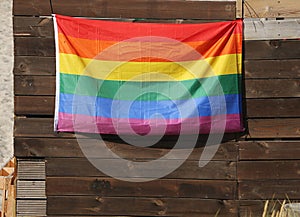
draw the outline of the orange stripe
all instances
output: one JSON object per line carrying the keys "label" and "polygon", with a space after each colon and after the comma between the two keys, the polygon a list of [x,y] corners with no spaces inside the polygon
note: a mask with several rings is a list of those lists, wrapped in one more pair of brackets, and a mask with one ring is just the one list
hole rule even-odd
{"label": "orange stripe", "polygon": [[[164,47],[164,50],[169,47],[171,51],[179,47],[174,44],[170,44],[170,42],[126,42],[105,41],[101,41],[85,39],[76,38],[59,33],[58,35],[59,41],[59,52],[67,54],[75,54],[78,56],[85,58],[94,58],[104,51],[110,47],[114,47],[119,43],[121,43],[118,49],[122,52],[124,52],[124,55],[116,54],[114,56],[106,55],[105,60],[123,61],[119,58],[126,58],[126,54],[130,53],[130,49],[138,44],[144,48],[149,48],[147,49],[142,49],[146,52],[141,54],[141,59],[135,57],[133,61],[163,61],[171,61],[160,57],[162,56],[156,53],[161,51],[158,49],[156,49],[151,52],[151,46],[153,50],[153,43],[155,43],[157,48]],[[216,40],[183,43],[181,44],[187,45],[199,52],[204,58],[237,53],[241,53],[242,36],[239,34],[234,34],[232,35],[224,36]],[[182,48],[178,48],[176,56],[186,55],[186,51],[182,50]],[[181,61],[188,61],[185,59]],[[156,55],[159,58],[155,58]]]}

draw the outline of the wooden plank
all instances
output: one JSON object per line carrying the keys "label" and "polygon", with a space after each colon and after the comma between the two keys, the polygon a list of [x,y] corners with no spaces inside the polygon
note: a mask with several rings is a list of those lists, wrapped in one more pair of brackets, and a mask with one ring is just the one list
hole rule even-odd
{"label": "wooden plank", "polygon": [[[278,98],[278,99],[246,99],[247,111],[247,117],[251,118],[266,117],[300,117],[300,107],[299,98],[287,98],[283,99]],[[54,104],[55,100],[54,96],[15,96],[15,115],[54,115]],[[37,106],[31,106],[35,104]]]}
{"label": "wooden plank", "polygon": [[19,0],[14,0],[13,3],[13,15],[37,15],[35,16],[42,15],[51,15],[51,10],[50,1],[46,0],[25,0],[27,1]]}
{"label": "wooden plank", "polygon": [[268,17],[268,18],[275,17],[300,17],[300,5],[299,1],[289,0],[279,0],[281,1],[267,0],[262,1],[258,0],[247,0],[244,7],[245,14],[244,16],[249,18],[254,17],[259,17],[263,18]]}
{"label": "wooden plank", "polygon": [[287,159],[294,160],[300,160],[300,142],[298,141],[280,141],[276,142],[272,141],[256,141],[254,142],[241,142],[237,145],[239,145],[239,159],[242,160],[278,160],[283,159],[289,160]]}
{"label": "wooden plank", "polygon": [[218,216],[237,216],[237,203],[233,201],[206,200],[195,198],[144,198],[116,197],[115,198],[96,196],[86,196],[60,197],[50,196],[48,199],[48,208],[47,213],[50,215],[111,215],[115,216],[120,215],[154,216],[182,216],[182,214],[187,213],[191,216],[207,216],[205,217],[215,216],[218,211],[220,212]]}
{"label": "wooden plank", "polygon": [[54,113],[54,108],[55,98],[51,96],[52,97],[42,96],[33,96],[35,97],[29,96],[15,96],[15,114],[18,115],[53,115]]}
{"label": "wooden plank", "polygon": [[185,180],[171,179],[169,180],[161,179],[148,182],[139,183],[122,181],[110,178],[88,178],[80,177],[76,178],[72,177],[71,178],[61,177],[55,178],[51,177],[47,179],[47,196],[63,196],[80,195],[84,196],[91,195],[100,195],[106,197],[124,196],[129,197],[161,197],[176,198],[180,197],[189,198],[195,198],[226,199],[234,199],[236,191],[236,181],[200,180]]}
{"label": "wooden plank", "polygon": [[[15,156],[20,157],[77,157],[81,158],[84,157],[80,147],[76,139],[54,139],[36,138],[15,138],[14,145]],[[119,156],[123,158],[130,159],[144,159],[156,159],[161,157],[167,154],[171,150],[164,148],[146,148],[129,145],[122,143],[113,142],[109,141],[105,141],[107,147]],[[235,142],[226,142],[228,143],[223,143],[219,146],[218,150],[214,156],[212,160],[236,161],[238,151],[237,146]],[[196,147],[188,158],[190,160],[199,160],[200,156],[203,151],[203,147]],[[172,155],[172,159],[185,159],[184,153],[185,149],[174,149],[174,155]],[[92,147],[92,144],[97,142],[86,139],[86,140]],[[90,156],[96,158],[100,156],[94,155],[96,156]],[[82,139],[81,142],[85,142]]]}
{"label": "wooden plank", "polygon": [[300,97],[300,80],[296,79],[253,79],[245,81],[246,97],[249,98],[268,98],[289,97]]}
{"label": "wooden plank", "polygon": [[247,40],[265,40],[288,39],[296,39],[300,38],[300,34],[299,30],[300,26],[300,19],[293,18],[281,20],[271,19],[256,19],[251,18],[247,19],[244,19],[244,39]]}
{"label": "wooden plank", "polygon": [[[239,212],[241,217],[255,216],[262,216],[263,214],[264,209],[265,201],[261,200],[239,200]],[[272,207],[272,203],[270,206]]]}
{"label": "wooden plank", "polygon": [[15,37],[14,40],[15,47],[14,48],[14,52],[15,56],[48,56],[53,57],[55,54],[54,38],[31,37]]}
{"label": "wooden plank", "polygon": [[300,198],[300,189],[299,180],[271,180],[263,181],[259,180],[261,181],[240,181],[239,184],[239,199],[248,199],[246,200],[253,199],[270,199],[270,200],[274,198],[279,199],[287,199],[287,197],[291,200],[299,200]]}
{"label": "wooden plank", "polygon": [[[205,179],[228,180],[234,180],[236,176],[236,162],[216,161],[211,161],[203,167],[199,167],[199,161],[187,160],[189,161],[184,162],[183,165],[170,174],[166,176],[166,178],[173,179]],[[47,177],[62,177],[60,176],[69,177],[105,177],[106,175],[96,168],[85,158],[47,158],[47,163],[46,170]],[[116,168],[120,168],[119,163],[112,159],[102,159],[101,162],[102,163],[108,164],[116,166]],[[172,164],[172,160],[167,161],[163,161],[161,167],[167,168]],[[155,173],[155,170],[160,170],[160,168],[151,168],[151,174]],[[141,168],[144,168],[145,175],[149,169],[141,165]],[[135,174],[131,173],[129,177],[135,177]],[[123,176],[123,178],[128,178],[127,174]],[[97,163],[97,158],[92,160]]]}
{"label": "wooden plank", "polygon": [[15,95],[54,95],[55,93],[55,83],[56,77],[54,76],[15,76],[14,79],[14,89]]}
{"label": "wooden plank", "polygon": [[239,180],[285,180],[292,179],[296,180],[299,179],[300,164],[299,160],[280,161],[276,160],[277,161],[239,161],[237,165],[237,175]]}
{"label": "wooden plank", "polygon": [[20,180],[45,180],[46,177],[45,172],[45,160],[41,160],[33,159],[27,160],[18,159],[18,169],[17,178]]}
{"label": "wooden plank", "polygon": [[20,16],[17,16],[13,17],[13,29],[14,37],[49,37],[53,38],[54,36],[54,31],[52,18],[42,17],[34,17]]}
{"label": "wooden plank", "polygon": [[17,180],[17,185],[16,189],[17,191],[17,195],[16,195],[18,199],[46,199],[46,182],[44,181],[29,181]]}
{"label": "wooden plank", "polygon": [[298,59],[300,55],[300,40],[252,40],[248,41],[245,41],[244,48],[245,54],[244,56],[245,60],[262,59],[268,60],[273,59],[281,60],[282,59]]}
{"label": "wooden plank", "polygon": [[285,117],[300,117],[300,98],[290,98],[282,99],[278,98],[280,99],[249,99],[246,101],[247,113],[247,117],[249,118],[270,117],[278,117],[276,118]]}
{"label": "wooden plank", "polygon": [[47,216],[46,212],[47,208],[47,202],[48,201],[39,199],[35,200],[19,200],[21,199],[17,200],[16,209],[17,215],[18,217],[31,216]]}
{"label": "wooden plank", "polygon": [[128,0],[125,2],[121,0],[110,1],[108,0],[96,0],[84,1],[70,0],[66,3],[58,0],[52,0],[53,9],[54,13],[75,16],[95,17],[120,18],[118,17],[127,18],[147,18],[166,19],[170,18],[195,19],[235,19],[235,1],[192,1],[170,0],[165,1],[161,0],[156,1],[138,0]]}
{"label": "wooden plank", "polygon": [[49,57],[29,56],[15,56],[14,65],[14,75],[55,75],[55,57]]}
{"label": "wooden plank", "polygon": [[250,139],[261,138],[299,138],[300,136],[300,118],[283,118],[281,119],[249,119],[248,121],[249,137]]}
{"label": "wooden plank", "polygon": [[257,78],[267,78],[271,79],[278,78],[290,78],[288,79],[296,78],[300,78],[300,59],[292,59],[290,60],[246,60],[244,61],[244,65],[245,75],[246,79]]}

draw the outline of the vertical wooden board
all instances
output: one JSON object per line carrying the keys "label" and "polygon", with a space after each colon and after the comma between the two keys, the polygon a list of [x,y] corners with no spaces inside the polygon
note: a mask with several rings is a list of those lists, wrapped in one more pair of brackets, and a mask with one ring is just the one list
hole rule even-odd
{"label": "vertical wooden board", "polygon": [[52,215],[110,215],[114,216],[123,215],[150,216],[181,216],[188,213],[191,216],[207,216],[205,217],[215,216],[218,211],[220,212],[218,216],[229,216],[233,217],[237,216],[237,204],[233,201],[207,200],[192,198],[140,198],[116,197],[86,196],[61,197],[49,196],[48,199],[48,207],[47,214]]}
{"label": "vertical wooden board", "polygon": [[272,141],[255,141],[253,142],[241,142],[237,145],[239,145],[239,159],[242,160],[283,160],[287,159],[292,160],[300,160],[300,142],[298,141],[280,141],[276,142]]}
{"label": "vertical wooden board", "polygon": [[125,1],[119,0],[112,1],[106,0],[92,0],[86,1],[70,0],[66,3],[59,0],[52,0],[54,13],[55,13],[73,16],[99,17],[116,18],[145,18],[168,19],[174,19],[178,18],[185,19],[228,19],[230,20],[235,19],[235,1],[191,1],[169,0],[165,1],[161,0],[154,1],[138,0],[129,0]]}
{"label": "vertical wooden board", "polygon": [[236,187],[237,183],[235,181],[217,180],[195,180],[173,179],[165,180],[167,179],[159,179],[148,182],[132,182],[122,181],[110,178],[99,178],[69,177],[71,178],[63,177],[47,177],[47,195],[50,196],[93,195],[97,195],[113,197],[119,196],[134,197],[163,197],[182,198],[180,197],[189,198],[232,199],[236,199]]}
{"label": "vertical wooden board", "polygon": [[52,1],[46,0],[25,0],[27,1],[21,0],[14,0],[13,3],[13,15],[33,15],[37,16],[42,15],[51,15],[51,7],[50,2]]}
{"label": "vertical wooden board", "polygon": [[249,133],[248,137],[251,139],[266,138],[299,138],[300,136],[300,118],[283,118],[281,119],[249,119],[248,122],[248,127]]}
{"label": "vertical wooden board", "polygon": [[245,17],[262,17],[260,18],[269,17],[267,18],[276,17],[300,17],[300,3],[299,1],[291,0],[279,0],[281,1],[267,0],[262,1],[260,0],[247,0],[244,5]]}
{"label": "vertical wooden board", "polygon": [[239,199],[245,200],[254,199],[260,200],[258,199],[264,200],[268,199],[271,200],[275,198],[278,199],[282,199],[299,200],[300,198],[300,181],[298,180],[273,180],[263,181],[259,180],[261,181],[240,181],[239,184]]}

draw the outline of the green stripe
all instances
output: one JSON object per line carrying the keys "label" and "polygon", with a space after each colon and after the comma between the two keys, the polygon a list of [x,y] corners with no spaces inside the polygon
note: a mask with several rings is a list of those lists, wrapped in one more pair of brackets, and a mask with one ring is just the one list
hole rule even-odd
{"label": "green stripe", "polygon": [[[224,75],[206,78],[181,81],[146,82],[124,81],[100,80],[85,76],[60,73],[60,92],[62,93],[101,97],[106,98],[113,98],[121,100],[165,100],[169,99],[174,100],[187,99],[191,97],[196,98],[206,96],[213,96],[227,94],[236,94],[240,93],[239,86],[241,76],[237,74]],[[118,91],[121,86],[125,84],[126,82],[126,91]],[[218,88],[221,83],[223,90]],[[147,92],[143,95],[142,91]],[[142,96],[136,97],[141,94]],[[150,90],[154,92],[149,92]]]}

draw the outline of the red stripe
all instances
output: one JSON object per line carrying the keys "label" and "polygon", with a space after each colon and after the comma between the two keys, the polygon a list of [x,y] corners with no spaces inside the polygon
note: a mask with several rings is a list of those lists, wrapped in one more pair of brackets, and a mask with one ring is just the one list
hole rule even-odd
{"label": "red stripe", "polygon": [[242,34],[242,21],[240,20],[220,22],[196,24],[165,24],[143,23],[136,23],[120,22],[108,21],[92,20],[81,18],[74,18],[60,15],[56,15],[56,18],[59,32],[69,36],[85,39],[113,41],[121,41],[137,37],[152,36],[171,38],[182,42],[205,41],[221,37],[225,35]]}

